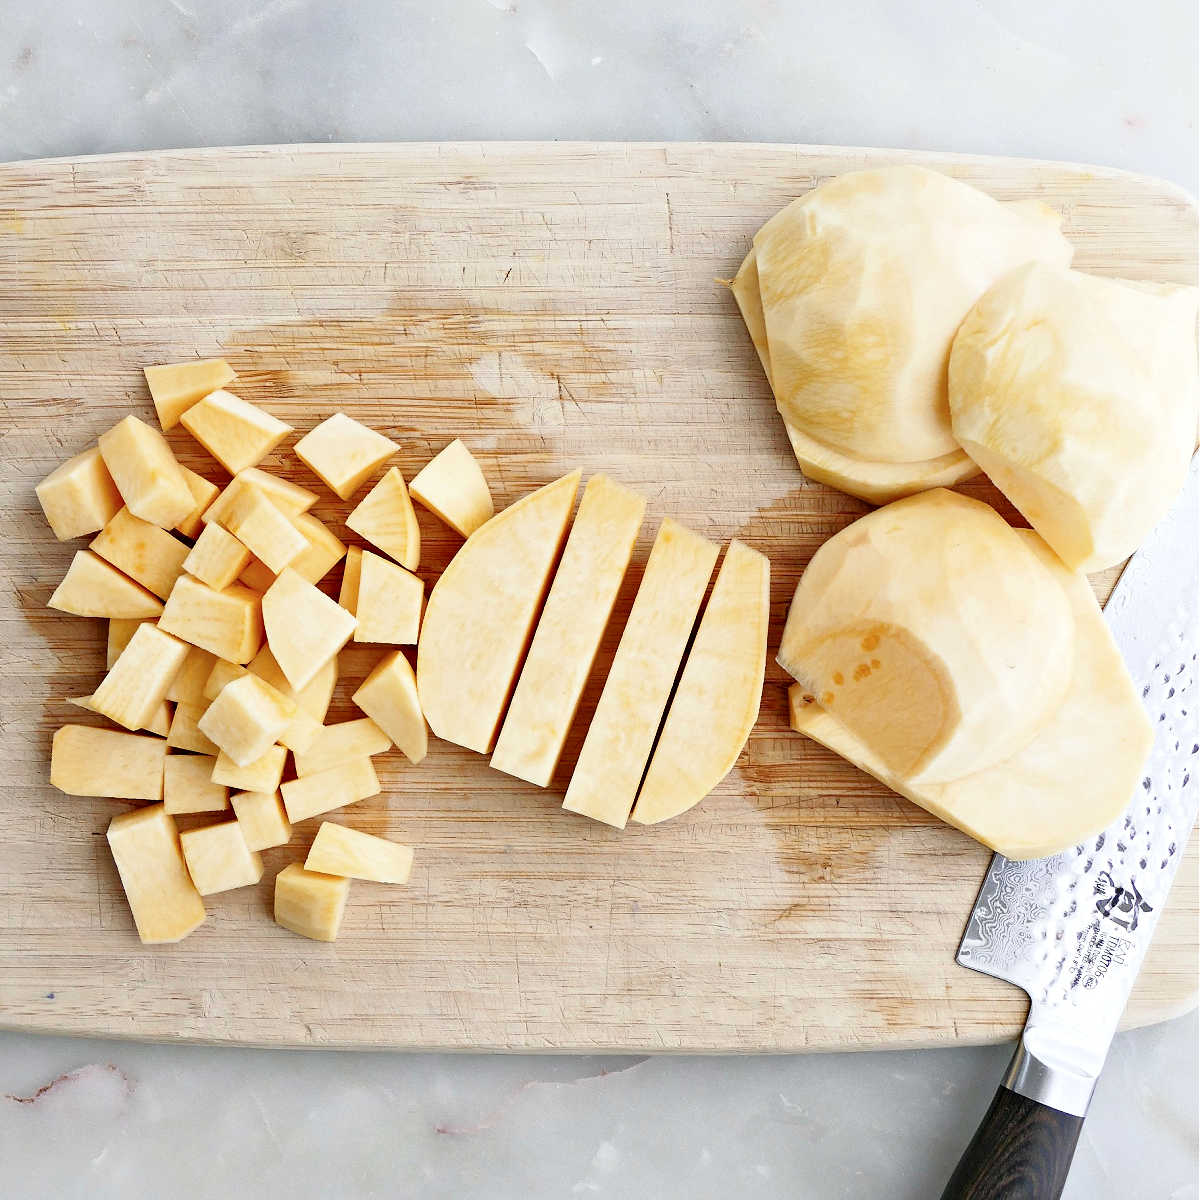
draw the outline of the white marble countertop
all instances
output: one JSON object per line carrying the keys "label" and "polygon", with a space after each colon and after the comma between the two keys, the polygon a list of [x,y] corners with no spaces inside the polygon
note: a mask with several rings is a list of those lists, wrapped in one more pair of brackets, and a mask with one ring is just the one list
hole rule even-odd
{"label": "white marble countertop", "polygon": [[[901,146],[1095,161],[1166,177],[1197,190],[1197,11],[1187,0],[1059,0],[894,1],[612,0],[603,6],[532,0],[358,0],[350,5],[287,0],[59,0],[50,6],[0,0],[0,160],[145,148],[272,142],[482,138],[743,139]],[[9,1200],[166,1196],[183,1200],[208,1196],[544,1198],[770,1197],[923,1200],[936,1196],[997,1083],[1008,1049],[729,1059],[619,1059],[272,1052],[139,1045],[0,1034],[0,1195]],[[1197,1200],[1197,1023],[1194,1015],[1117,1039],[1065,1193],[1076,1200]]]}

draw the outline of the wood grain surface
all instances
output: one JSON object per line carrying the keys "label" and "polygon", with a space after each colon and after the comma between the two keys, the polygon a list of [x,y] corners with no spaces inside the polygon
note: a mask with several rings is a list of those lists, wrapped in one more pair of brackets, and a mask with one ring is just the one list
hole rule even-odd
{"label": "wood grain surface", "polygon": [[[653,1051],[770,1051],[984,1042],[1013,1037],[1026,1016],[1023,993],[955,965],[952,956],[989,856],[984,849],[787,728],[783,673],[770,665],[758,727],[732,775],[699,809],[661,826],[617,831],[559,811],[564,783],[586,722],[578,720],[555,786],[543,792],[491,770],[484,759],[438,742],[417,769],[393,753],[380,761],[384,795],[341,812],[344,823],[415,845],[417,863],[407,888],[354,883],[340,941],[325,947],[274,926],[269,906],[275,871],[304,854],[319,822],[302,824],[291,847],[270,851],[261,886],[209,898],[207,923],[176,947],[139,945],[102,834],[123,802],[66,797],[47,785],[51,730],[82,715],[62,698],[91,691],[104,665],[104,624],[48,611],[44,604],[79,544],[57,544],[42,520],[32,485],[129,410],[153,419],[140,367],[193,356],[225,355],[240,375],[235,390],[303,430],[341,409],[394,437],[406,477],[457,435],[479,455],[500,505],[576,466],[605,471],[647,495],[650,513],[599,668],[611,653],[657,522],[670,514],[711,538],[741,537],[772,558],[772,648],[798,575],[817,546],[866,507],[800,476],[732,297],[715,280],[732,275],[761,221],[828,175],[879,162],[924,161],[1008,199],[1036,196],[1063,211],[1081,268],[1151,280],[1192,280],[1196,267],[1196,213],[1184,195],[1152,179],[1059,164],[787,145],[449,145],[215,149],[0,166],[0,508],[4,676],[0,702],[0,1024],[28,1029],[160,1039],[298,1045]],[[1127,1015],[1131,1025],[1162,1019],[1194,1003],[1197,957],[1196,850],[1194,840]],[[340,523],[345,511],[285,447],[266,463],[323,493],[317,514]],[[421,511],[427,581],[450,558],[458,539]],[[347,697],[379,652],[352,650],[332,715],[353,715]],[[170,438],[188,465],[224,477],[181,429]]]}

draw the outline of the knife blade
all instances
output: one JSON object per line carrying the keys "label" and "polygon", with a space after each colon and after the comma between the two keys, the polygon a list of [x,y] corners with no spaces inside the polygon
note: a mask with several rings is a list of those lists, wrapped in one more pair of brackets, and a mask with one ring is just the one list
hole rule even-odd
{"label": "knife blade", "polygon": [[1156,729],[1143,779],[1122,816],[1094,838],[1050,858],[1017,862],[995,855],[983,882],[956,957],[959,964],[1020,986],[1030,996],[1030,1012],[1018,1048],[992,1106],[943,1194],[943,1200],[993,1197],[1056,1198],[1061,1192],[1084,1116],[1200,807],[1200,696],[1197,692],[1197,655],[1200,642],[1200,458],[1195,457],[1177,502],[1125,568],[1103,614]]}

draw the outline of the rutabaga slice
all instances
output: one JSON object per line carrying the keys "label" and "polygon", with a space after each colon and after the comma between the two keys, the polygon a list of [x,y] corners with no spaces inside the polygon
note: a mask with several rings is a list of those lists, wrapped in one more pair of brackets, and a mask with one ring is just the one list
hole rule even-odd
{"label": "rutabaga slice", "polygon": [[174,821],[160,803],[115,816],[108,826],[107,837],[140,939],[145,944],[177,942],[201,924],[205,916],[203,901],[187,871]]}
{"label": "rutabaga slice", "polygon": [[793,598],[778,657],[779,663],[899,776],[939,783],[994,765],[1018,751],[1059,707],[1071,675],[1073,623],[1067,600],[1051,572],[990,506],[938,488],[900,501],[863,516],[827,541],[811,559]]}
{"label": "rutabaga slice", "polygon": [[1182,486],[1196,441],[1198,397],[1195,288],[1159,288],[1031,263],[1005,277],[982,297],[959,327],[950,360],[950,405],[955,436],[1070,569],[1092,572],[1117,564],[1133,552],[1166,511]]}
{"label": "rutabaga slice", "polygon": [[539,608],[564,537],[580,477],[578,469],[522,498],[481,527],[459,550],[433,588],[428,600],[418,650],[417,679],[421,707],[432,731],[439,737],[484,754],[490,752]]}
{"label": "rutabaga slice", "polygon": [[1154,733],[1085,577],[1067,571],[1031,531],[1017,531],[1063,589],[1074,619],[1071,681],[1062,703],[1026,745],[1011,757],[984,770],[947,783],[921,784],[899,776],[830,712],[824,711],[798,683],[789,692],[792,727],[830,748],[889,787],[1003,855],[1014,860],[1045,857],[1069,848],[1109,825],[1125,808],[1138,785]]}
{"label": "rutabaga slice", "polygon": [[587,484],[491,760],[494,768],[543,787],[550,783],[630,560],[645,510],[644,499],[603,475],[596,475]]}
{"label": "rutabaga slice", "polygon": [[660,527],[612,665],[568,787],[563,808],[621,828],[625,827],[720,547],[667,518]]}
{"label": "rutabaga slice", "polygon": [[689,810],[713,790],[734,765],[757,719],[765,670],[770,600],[770,564],[767,558],[736,539],[730,543],[688,656],[631,816],[636,823],[653,824]]}

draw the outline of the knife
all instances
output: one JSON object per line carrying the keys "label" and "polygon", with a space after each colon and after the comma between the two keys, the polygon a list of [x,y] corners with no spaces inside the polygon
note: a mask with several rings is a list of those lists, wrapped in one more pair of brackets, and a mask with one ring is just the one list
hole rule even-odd
{"label": "knife", "polygon": [[994,855],[956,956],[959,964],[1017,985],[1030,995],[1030,1013],[1016,1052],[991,1105],[942,1194],[942,1200],[1056,1200],[1061,1195],[1092,1093],[1196,819],[1200,786],[1200,695],[1197,691],[1198,603],[1200,580],[1200,458],[1195,457],[1178,501],[1125,569],[1105,609],[1105,618],[1155,726],[1156,735],[1143,779],[1123,815],[1098,836],[1050,858],[1018,862]]}

